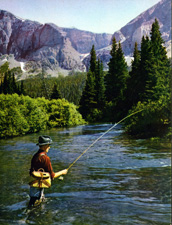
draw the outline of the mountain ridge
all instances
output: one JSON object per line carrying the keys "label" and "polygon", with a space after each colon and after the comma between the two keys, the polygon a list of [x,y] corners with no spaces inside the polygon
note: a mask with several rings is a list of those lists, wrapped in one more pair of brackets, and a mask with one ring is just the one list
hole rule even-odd
{"label": "mountain ridge", "polygon": [[103,62],[106,70],[108,61],[109,63],[110,55],[111,41],[113,36],[115,36],[116,40],[121,42],[124,53],[126,57],[132,57],[134,44],[137,40],[139,48],[142,35],[149,35],[152,23],[156,17],[158,19],[162,36],[165,42],[169,57],[171,54],[171,38],[170,29],[171,25],[170,21],[171,11],[170,13],[171,0],[162,0],[144,12],[139,15],[113,34],[101,33],[95,33],[88,31],[80,30],[76,28],[64,28],[52,23],[48,23],[42,24],[36,21],[26,20],[17,17],[11,13],[4,10],[0,10],[0,52],[1,56],[10,54],[14,55],[15,60],[25,63],[25,69],[28,70],[33,66],[38,70],[45,69],[51,74],[62,71],[67,73],[72,70],[81,71],[85,71],[88,69],[89,61],[89,53],[93,44],[94,44],[97,55]]}

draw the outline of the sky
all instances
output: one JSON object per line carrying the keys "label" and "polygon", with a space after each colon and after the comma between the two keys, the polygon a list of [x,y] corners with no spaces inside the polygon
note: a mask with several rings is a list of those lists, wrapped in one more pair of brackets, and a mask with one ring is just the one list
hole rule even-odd
{"label": "sky", "polygon": [[61,27],[72,28],[76,28],[82,30],[90,31],[96,33],[108,33],[112,34],[117,31],[124,26],[133,19],[143,12],[159,2],[161,0],[0,0],[0,10],[6,10],[18,17],[35,21],[42,23],[53,23]]}

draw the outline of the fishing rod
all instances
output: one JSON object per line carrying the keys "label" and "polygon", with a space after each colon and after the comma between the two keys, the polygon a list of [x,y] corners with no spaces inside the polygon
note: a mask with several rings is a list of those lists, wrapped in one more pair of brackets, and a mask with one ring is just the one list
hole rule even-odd
{"label": "fishing rod", "polygon": [[68,170],[83,156],[93,145],[105,135],[119,124],[128,118],[144,110],[142,109],[140,110],[130,114],[122,119],[118,122],[116,123],[109,129],[105,132],[99,137],[89,146],[72,162],[67,169]]}

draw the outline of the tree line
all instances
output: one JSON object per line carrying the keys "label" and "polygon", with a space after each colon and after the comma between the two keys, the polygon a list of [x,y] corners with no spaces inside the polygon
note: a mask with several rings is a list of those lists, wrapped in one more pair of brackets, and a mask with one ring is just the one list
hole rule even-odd
{"label": "tree line", "polygon": [[150,36],[143,36],[141,42],[141,48],[139,51],[137,42],[135,44],[133,56],[134,58],[131,65],[131,71],[128,71],[120,41],[118,44],[114,36],[112,43],[111,58],[109,64],[109,69],[106,75],[103,74],[102,64],[99,59],[97,61],[95,51],[93,45],[91,52],[90,67],[88,73],[87,72],[86,84],[81,97],[79,110],[85,119],[92,122],[99,121],[117,121],[123,118],[127,113],[131,113],[138,110],[143,109],[143,112],[126,121],[126,132],[136,135],[141,133],[144,137],[152,135],[163,135],[166,131],[170,129],[170,104],[171,100],[170,87],[170,60],[168,59],[165,47],[163,46],[164,42],[161,36],[159,24],[157,18],[152,25]]}
{"label": "tree line", "polygon": [[117,122],[128,114],[138,110],[143,109],[142,113],[136,115],[125,122],[125,129],[129,134],[145,136],[157,135],[166,133],[170,126],[170,104],[171,100],[170,89],[170,61],[167,57],[167,53],[161,35],[158,21],[155,18],[151,31],[150,36],[142,36],[140,51],[137,43],[135,43],[132,62],[130,71],[126,63],[121,43],[117,43],[115,37],[112,40],[111,58],[108,64],[109,68],[106,73],[103,69],[103,63],[97,58],[95,49],[93,44],[90,54],[90,65],[88,73],[80,73],[72,74],[66,77],[60,75],[58,78],[45,76],[44,72],[38,74],[23,81],[16,82],[15,77],[9,69],[7,63],[0,67],[0,76],[1,85],[0,89],[1,93],[8,94],[16,93],[28,95],[33,98],[44,97],[49,100],[56,99],[65,99],[75,104],[85,120],[89,122]]}
{"label": "tree line", "polygon": [[12,94],[16,93],[20,95],[25,93],[24,90],[23,81],[21,81],[20,85],[19,83],[17,84],[14,71],[9,69],[9,63],[7,62],[0,67],[0,94]]}

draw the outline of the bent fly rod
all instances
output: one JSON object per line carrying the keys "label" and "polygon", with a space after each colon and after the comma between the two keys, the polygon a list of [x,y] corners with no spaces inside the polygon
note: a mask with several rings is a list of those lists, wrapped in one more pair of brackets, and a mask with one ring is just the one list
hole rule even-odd
{"label": "bent fly rod", "polygon": [[142,111],[143,111],[143,109],[138,111],[137,111],[133,113],[132,113],[129,115],[125,117],[118,122],[116,123],[109,129],[105,132],[99,137],[88,147],[71,163],[67,169],[68,170],[83,156],[92,146],[106,134],[114,128],[119,124],[128,118]]}

